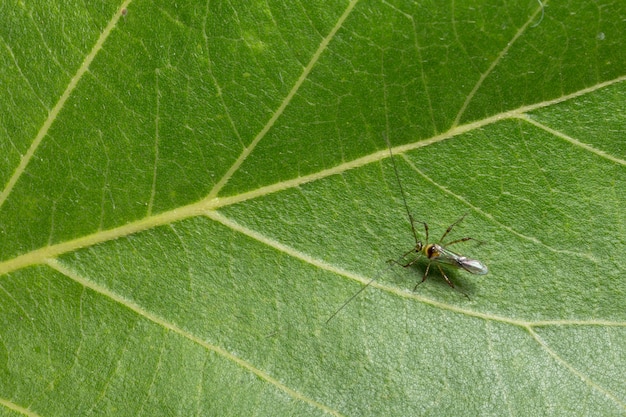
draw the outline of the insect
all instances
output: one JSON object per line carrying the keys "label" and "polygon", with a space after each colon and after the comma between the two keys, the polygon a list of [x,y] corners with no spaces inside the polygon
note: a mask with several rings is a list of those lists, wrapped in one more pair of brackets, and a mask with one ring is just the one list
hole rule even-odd
{"label": "insect", "polygon": [[[420,284],[426,280],[431,266],[434,263],[449,286],[455,288],[454,284],[449,279],[441,267],[441,264],[449,265],[466,270],[468,272],[479,275],[483,275],[488,273],[488,269],[482,262],[458,254],[446,248],[452,245],[474,239],[470,237],[466,237],[449,242],[444,244],[443,241],[453,227],[463,220],[466,215],[464,215],[448,227],[437,243],[428,243],[429,231],[427,223],[423,222],[425,233],[425,244],[418,239],[414,227],[414,221],[410,216],[412,230],[416,243],[415,247],[403,255],[400,259],[405,259],[409,254],[414,253],[425,256],[428,260],[427,266],[422,279],[414,286],[414,292]],[[404,267],[409,267],[419,261],[420,257],[419,255],[412,260],[405,264],[396,260],[390,261],[399,264]]]}
{"label": "insect", "polygon": [[[424,225],[425,237],[424,243],[419,239],[415,227],[415,221],[409,209],[393,155],[391,145],[387,136],[383,135],[387,143],[392,164],[403,202],[410,224],[412,233],[415,240],[415,246],[410,250],[405,253],[397,260],[393,260],[387,261],[391,264],[398,264],[405,268],[410,267],[418,262],[424,256],[428,262],[422,278],[415,286],[413,291],[416,291],[417,287],[427,279],[432,263],[436,266],[448,285],[454,289],[455,287],[440,265],[447,265],[462,269],[473,274],[480,275],[484,275],[488,273],[488,268],[480,261],[463,256],[448,249],[452,245],[470,240],[476,240],[471,237],[464,237],[447,243],[443,242],[446,237],[453,229],[453,228],[465,218],[466,214],[461,217],[448,227],[437,243],[429,243],[429,229],[426,222],[420,222]],[[376,278],[375,276],[357,292],[353,295],[338,309],[326,320],[326,324],[349,303],[372,283]],[[406,263],[406,257],[412,254],[417,255],[411,260]],[[468,298],[467,294],[462,293]]]}

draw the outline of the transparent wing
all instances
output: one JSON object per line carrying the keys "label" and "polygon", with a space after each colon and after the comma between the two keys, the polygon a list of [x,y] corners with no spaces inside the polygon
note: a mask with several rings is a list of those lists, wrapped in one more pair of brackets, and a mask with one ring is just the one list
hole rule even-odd
{"label": "transparent wing", "polygon": [[430,259],[435,262],[461,268],[473,274],[483,275],[488,273],[488,268],[480,261],[468,258],[451,251],[439,245],[436,245],[437,256],[432,256]]}

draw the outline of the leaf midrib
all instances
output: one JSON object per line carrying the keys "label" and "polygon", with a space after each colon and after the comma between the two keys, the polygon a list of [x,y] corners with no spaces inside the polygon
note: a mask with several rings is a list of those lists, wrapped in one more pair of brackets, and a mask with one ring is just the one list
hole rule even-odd
{"label": "leaf midrib", "polygon": [[[37,249],[0,263],[0,274],[6,274],[21,268],[43,263],[48,259],[57,257],[76,250],[123,237],[146,230],[212,212],[228,206],[293,188],[372,163],[382,160],[389,157],[389,151],[385,149],[316,173],[269,185],[237,195],[222,198],[216,197],[209,197],[194,203],[140,219],[112,229],[102,230],[89,235]],[[399,154],[441,142],[454,137],[504,120],[521,119],[554,134],[559,133],[531,119],[527,113],[581,96],[616,83],[626,81],[626,76],[596,85],[560,98],[523,107],[453,128],[439,135],[424,140],[395,147],[392,150],[394,154]],[[585,150],[626,166],[626,161],[611,156],[590,146],[571,139],[569,143],[578,144]],[[562,138],[570,138],[562,133],[557,135]],[[536,243],[532,238],[521,236]]]}

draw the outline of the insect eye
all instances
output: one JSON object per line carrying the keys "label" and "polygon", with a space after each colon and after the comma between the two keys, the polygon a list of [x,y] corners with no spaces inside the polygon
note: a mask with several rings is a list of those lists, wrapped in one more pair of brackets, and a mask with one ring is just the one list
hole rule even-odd
{"label": "insect eye", "polygon": [[434,256],[438,256],[439,254],[439,253],[434,245],[429,247],[428,246],[427,253],[429,258]]}

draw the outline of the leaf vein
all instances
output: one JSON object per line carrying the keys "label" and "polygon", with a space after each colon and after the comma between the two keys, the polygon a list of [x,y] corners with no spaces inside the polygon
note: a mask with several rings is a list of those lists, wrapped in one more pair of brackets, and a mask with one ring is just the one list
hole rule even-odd
{"label": "leaf vein", "polygon": [[61,262],[55,259],[46,261],[48,266],[78,283],[110,299],[134,312],[140,317],[142,317],[156,324],[161,327],[195,343],[234,363],[285,393],[296,400],[304,402],[331,415],[337,416],[341,416],[341,414],[327,406],[316,401],[290,388],[255,366],[220,347],[209,343],[203,340],[199,337],[179,327],[130,300],[123,297],[106,288],[99,285],[80,275]]}
{"label": "leaf vein", "polygon": [[8,400],[7,400],[0,398],[0,404],[8,409],[22,414],[28,417],[40,417],[40,415],[28,409],[18,405]]}
{"label": "leaf vein", "polygon": [[336,24],[322,41],[306,66],[292,88],[269,120],[248,146],[244,149],[229,169],[208,194],[208,199],[212,199],[218,195],[220,191],[252,152],[282,114],[304,82],[337,32],[341,27],[354,8],[358,0],[351,0],[343,14],[339,18]]}
{"label": "leaf vein", "polygon": [[575,375],[591,387],[602,393],[607,397],[624,409],[626,409],[626,404],[619,399],[607,389],[597,383],[580,371],[550,348],[546,342],[535,332],[531,328],[527,328],[531,335],[547,353],[570,372]]}
{"label": "leaf vein", "polygon": [[501,51],[484,73],[482,73],[474,86],[466,98],[452,124],[452,127],[456,127],[459,124],[462,117],[470,103],[486,79],[493,71],[506,55],[511,48],[536,18],[538,14],[543,13],[544,8],[548,1],[546,0],[542,6],[541,2],[538,9],[529,17],[524,25],[522,25],[512,38]]}
{"label": "leaf vein", "polygon": [[524,235],[513,228],[496,220],[492,215],[486,212],[479,207],[474,205],[462,196],[457,194],[435,181],[424,173],[407,158],[403,154],[401,155],[412,168],[412,169],[426,180],[438,188],[443,192],[455,198],[473,210],[491,221],[503,229],[508,231],[518,237],[537,245],[539,245],[549,250],[554,253],[584,258],[597,264],[601,264],[601,261],[588,253],[580,252],[576,252],[568,250],[555,248],[543,242],[535,237]]}
{"label": "leaf vein", "polygon": [[618,158],[592,146],[584,143],[566,134],[551,128],[548,126],[535,120],[527,114],[519,115],[519,118],[539,128],[576,146],[615,163],[626,166],[626,160]]}
{"label": "leaf vein", "polygon": [[[0,207],[3,205],[15,185],[21,176],[25,171],[27,166],[32,159],[36,151],[69,98],[76,87],[89,68],[92,62],[102,49],[104,43],[115,27],[122,14],[116,12],[101,34],[91,50],[73,76],[57,102],[40,128],[35,138],[13,173],[9,180],[0,194]],[[121,7],[126,7],[132,0],[126,0]]]}
{"label": "leaf vein", "polygon": [[[224,198],[213,198],[207,197],[199,202],[177,208],[125,224],[121,226],[105,230],[71,240],[40,248],[0,263],[0,275],[25,267],[41,263],[48,259],[85,247],[126,236],[162,225],[204,214],[217,209],[299,186],[310,182],[315,181],[372,163],[389,157],[389,151],[385,149],[313,174],[308,175],[266,186],[244,193]],[[458,126],[450,130],[427,139],[393,148],[393,153],[398,154],[434,144],[506,119],[519,118],[525,118],[525,113],[584,95],[613,84],[626,81],[626,75],[579,91],[553,100],[535,104],[492,116],[482,120]],[[566,251],[556,252],[568,255],[589,256]],[[483,212],[476,208],[479,213],[495,222],[489,214]],[[542,243],[524,235],[518,235],[535,243]],[[512,233],[518,233],[509,227],[500,224]],[[551,247],[550,250],[559,251]],[[598,260],[592,259],[596,264]]]}

